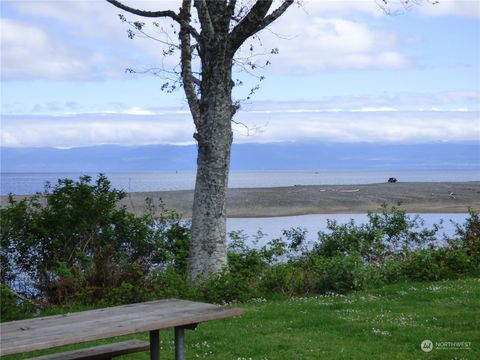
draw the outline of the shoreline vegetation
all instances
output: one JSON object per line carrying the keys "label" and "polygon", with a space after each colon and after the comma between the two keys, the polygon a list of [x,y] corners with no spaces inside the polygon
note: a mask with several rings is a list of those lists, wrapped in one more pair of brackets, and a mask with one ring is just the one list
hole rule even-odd
{"label": "shoreline vegetation", "polygon": [[[227,203],[227,216],[233,218],[264,217],[272,217],[314,214],[355,213],[379,212],[383,204],[396,206],[400,204],[401,208],[410,213],[467,213],[469,208],[476,211],[480,210],[480,180],[469,182],[415,182],[348,185],[317,185],[309,186],[299,185],[287,187],[253,188],[236,188],[228,190]],[[122,202],[128,210],[140,215],[146,212],[145,198],[150,198],[160,211],[160,198],[165,208],[174,210],[186,218],[190,218],[193,199],[193,190],[182,190],[178,191],[140,192],[131,192]]]}
{"label": "shoreline vegetation", "polygon": [[[480,267],[480,215],[472,209],[463,224],[457,224],[455,232],[442,246],[437,245],[437,227],[425,228],[420,218],[407,216],[405,210],[385,205],[381,212],[368,214],[368,222],[362,224],[329,222],[327,231],[320,231],[315,243],[307,243],[303,230],[294,227],[259,247],[240,232],[232,233],[232,240],[227,246],[228,266],[223,272],[212,274],[199,285],[188,282],[188,264],[191,226],[167,208],[155,216],[152,206],[143,216],[137,216],[117,205],[127,194],[111,188],[109,180],[102,174],[96,180],[84,175],[77,181],[64,179],[48,190],[43,198],[36,196],[19,201],[10,198],[8,207],[0,209],[2,247],[0,281],[1,321],[6,321],[173,297],[211,303],[242,303],[248,310],[243,317],[204,326],[199,338],[189,337],[189,353],[199,358],[249,358],[288,359],[300,356],[305,359],[338,358],[383,359],[388,347],[387,355],[396,359],[412,359],[423,353],[421,345],[428,338],[435,347],[433,355],[464,356],[478,356],[478,350],[474,343],[476,333]],[[444,191],[449,190],[448,201],[460,200],[472,204],[478,194],[478,183],[415,185],[418,191],[428,189],[429,197],[445,201]],[[378,184],[359,187],[329,187],[317,193],[356,195],[372,188],[377,199],[385,192],[405,197],[405,190],[413,188],[411,183],[395,186]],[[218,334],[232,334],[246,340],[233,347],[231,338],[220,344]],[[308,197],[308,190],[291,193],[301,199]],[[441,348],[445,343],[461,343],[461,348]],[[457,329],[455,339],[450,337],[452,328]],[[261,204],[262,196],[256,194],[256,201]],[[283,194],[275,189],[275,197]],[[256,346],[248,346],[257,338]]]}
{"label": "shoreline vegetation", "polygon": [[[287,187],[249,188],[234,188],[228,190],[227,203],[227,215],[231,218],[274,217],[316,214],[356,213],[379,212],[383,203],[389,206],[398,206],[410,213],[467,213],[469,208],[480,211],[480,181],[470,181],[468,182],[410,182],[345,185],[298,185]],[[152,199],[153,204],[156,208],[156,212],[161,213],[163,204],[164,208],[176,211],[184,218],[190,218],[193,199],[193,190],[180,190],[176,191],[130,192],[121,202],[130,211],[138,215],[144,214],[147,209],[146,198]],[[8,196],[0,196],[0,205],[5,206],[8,202]],[[14,195],[17,200],[24,199],[27,195]]]}

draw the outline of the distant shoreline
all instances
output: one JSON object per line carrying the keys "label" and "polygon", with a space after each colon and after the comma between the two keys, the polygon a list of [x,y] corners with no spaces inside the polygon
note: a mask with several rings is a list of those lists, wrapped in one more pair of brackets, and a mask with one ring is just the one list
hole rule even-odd
{"label": "distant shoreline", "polygon": [[[480,211],[480,180],[469,182],[411,182],[387,183],[352,185],[324,185],[257,188],[234,188],[228,190],[227,205],[227,216],[233,218],[269,217],[290,216],[314,214],[355,213],[363,213],[379,211],[383,203],[390,205],[398,205],[410,213],[467,213],[469,208]],[[178,191],[134,192],[128,193],[126,198],[122,202],[129,210],[139,214],[145,213],[145,198],[151,198],[157,207],[160,199],[164,202],[165,208],[177,211],[185,218],[191,217],[191,209],[193,201],[193,190],[180,190]],[[2,206],[6,204],[7,196],[0,196]],[[26,196],[15,196],[20,199]]]}
{"label": "distant shoreline", "polygon": [[[229,189],[227,201],[227,216],[233,218],[264,217],[293,216],[297,215],[343,213],[363,213],[379,211],[383,203],[391,206],[401,204],[401,208],[411,213],[467,213],[469,208],[480,211],[480,180],[470,182],[409,182],[392,184],[388,183],[353,185],[326,185],[254,188],[239,188]],[[191,217],[191,209],[193,201],[193,190],[181,190],[179,191],[137,192],[129,193],[127,197],[123,202],[129,210],[139,213],[145,212],[145,198],[151,198],[156,205],[161,197],[166,208],[177,211],[185,218]]]}

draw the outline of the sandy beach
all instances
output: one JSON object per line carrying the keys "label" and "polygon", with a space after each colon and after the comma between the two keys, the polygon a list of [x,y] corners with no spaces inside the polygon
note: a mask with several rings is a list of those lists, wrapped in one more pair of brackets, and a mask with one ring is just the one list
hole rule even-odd
{"label": "sandy beach", "polygon": [[[266,188],[245,188],[229,189],[228,194],[227,213],[229,217],[265,217],[286,216],[310,214],[346,213],[363,213],[380,210],[381,204],[396,205],[401,202],[401,207],[409,212],[416,213],[462,213],[467,212],[469,207],[480,211],[480,182],[407,182],[403,183],[386,183],[359,185],[339,185],[301,186]],[[185,218],[190,217],[193,198],[193,190],[181,191],[143,192],[129,193],[124,203],[132,212],[141,213],[145,210],[145,198],[150,198],[158,205],[160,197],[167,208],[178,211]]]}

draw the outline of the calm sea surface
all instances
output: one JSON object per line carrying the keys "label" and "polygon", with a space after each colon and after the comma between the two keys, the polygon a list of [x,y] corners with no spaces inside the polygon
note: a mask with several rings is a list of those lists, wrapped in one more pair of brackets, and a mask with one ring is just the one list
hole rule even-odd
{"label": "calm sea surface", "polygon": [[[261,218],[229,218],[227,221],[227,232],[240,231],[248,237],[249,243],[253,242],[260,232],[264,234],[259,241],[257,246],[261,246],[270,240],[282,237],[283,230],[300,227],[307,230],[306,240],[309,242],[314,242],[319,239],[317,235],[319,231],[327,231],[327,219],[335,220],[340,224],[347,224],[352,218],[357,225],[366,223],[368,219],[366,214],[316,214],[312,215],[293,216],[283,217]],[[424,220],[424,227],[431,229],[434,224],[440,225],[442,229],[437,233],[438,244],[443,244],[444,235],[451,236],[455,234],[455,223],[463,225],[469,214],[463,213],[440,213],[438,214],[419,214],[420,218]],[[416,214],[408,214],[412,220]]]}
{"label": "calm sea surface", "polygon": [[[405,170],[401,171],[284,171],[246,171],[232,172],[229,181],[229,187],[237,188],[274,187],[300,185],[343,185],[377,183],[385,182],[389,177],[395,177],[400,181],[418,182],[445,181],[480,181],[480,172],[473,170],[460,170],[448,171],[444,170],[412,171]],[[180,190],[193,189],[195,181],[195,171],[162,171],[160,172],[128,172],[106,173],[114,188],[130,192]],[[77,179],[82,175],[90,175],[95,177],[99,174],[83,173],[0,173],[0,194],[5,195],[11,193],[19,195],[32,194],[42,191],[46,181],[55,184],[59,178]]]}

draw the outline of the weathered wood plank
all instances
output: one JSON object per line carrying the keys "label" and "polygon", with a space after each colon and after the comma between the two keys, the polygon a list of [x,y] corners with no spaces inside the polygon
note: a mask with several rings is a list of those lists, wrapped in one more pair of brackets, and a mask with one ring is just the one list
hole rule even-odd
{"label": "weathered wood plank", "polygon": [[31,358],[28,360],[79,360],[83,359],[94,360],[100,360],[122,355],[149,350],[150,346],[149,342],[137,340],[132,340],[113,344],[103,345],[60,353]]}
{"label": "weathered wood plank", "polygon": [[70,344],[130,334],[180,326],[241,315],[243,310],[210,304],[174,299],[170,299],[95,310],[12,322],[0,324],[1,342],[0,354],[4,355],[37,350]]}

